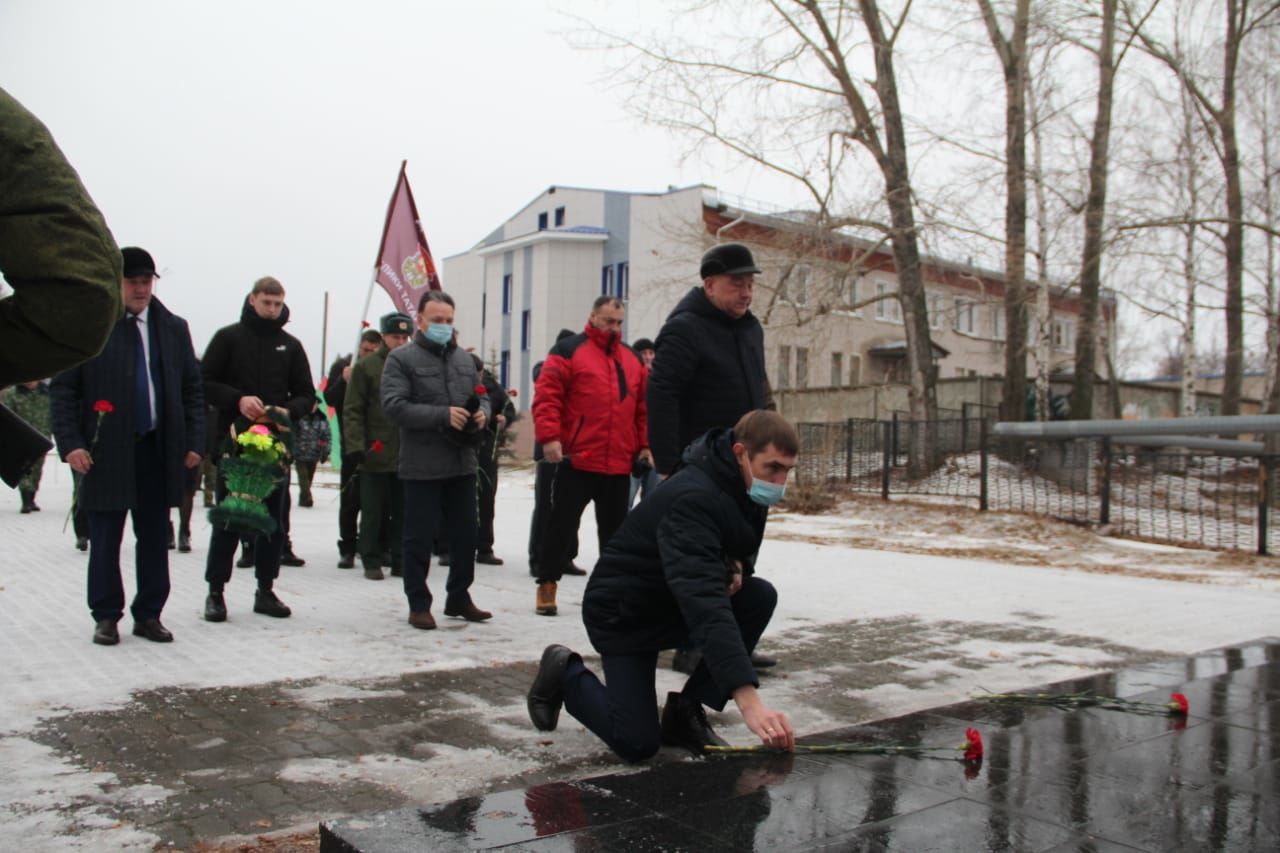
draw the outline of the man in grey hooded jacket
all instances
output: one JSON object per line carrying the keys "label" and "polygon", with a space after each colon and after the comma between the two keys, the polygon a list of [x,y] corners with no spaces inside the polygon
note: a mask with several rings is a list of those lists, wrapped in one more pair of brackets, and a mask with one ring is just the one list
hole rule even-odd
{"label": "man in grey hooded jacket", "polygon": [[450,560],[444,614],[474,622],[486,621],[493,615],[476,607],[468,593],[473,580],[478,520],[476,500],[477,449],[483,438],[483,428],[491,414],[490,405],[470,354],[458,348],[453,327],[454,301],[442,291],[426,291],[419,302],[413,341],[389,353],[381,381],[381,398],[385,417],[400,428],[400,451],[398,475],[404,487],[403,581],[410,608],[409,624],[424,631],[437,627],[430,610],[432,596],[426,585],[433,536],[442,513],[450,534]]}

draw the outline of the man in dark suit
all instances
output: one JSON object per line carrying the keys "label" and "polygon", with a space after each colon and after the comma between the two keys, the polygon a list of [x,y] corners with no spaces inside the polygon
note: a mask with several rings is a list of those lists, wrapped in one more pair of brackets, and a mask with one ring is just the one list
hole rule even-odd
{"label": "man in dark suit", "polygon": [[137,247],[122,249],[125,316],[116,324],[100,356],[58,375],[51,384],[54,432],[59,454],[82,477],[77,500],[87,513],[89,540],[88,602],[96,625],[92,642],[105,646],[119,643],[117,623],[123,614],[124,597],[119,556],[126,513],[131,515],[136,541],[137,592],[130,608],[134,621],[133,634],[155,642],[170,642],[174,638],[159,619],[170,590],[167,549],[169,508],[180,505],[186,471],[199,465],[205,442],[203,389],[187,323],[154,298],[155,265],[149,253]]}

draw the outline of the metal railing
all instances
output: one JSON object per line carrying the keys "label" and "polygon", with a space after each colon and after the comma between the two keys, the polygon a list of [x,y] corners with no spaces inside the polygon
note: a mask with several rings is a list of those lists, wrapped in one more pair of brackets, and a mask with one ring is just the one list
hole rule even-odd
{"label": "metal railing", "polygon": [[931,440],[939,455],[939,464],[925,478],[907,477],[907,450],[919,422],[897,418],[888,421],[852,420],[831,424],[800,424],[801,454],[797,470],[798,483],[812,485],[844,486],[858,492],[943,496],[986,509],[1026,512],[1076,523],[1104,526],[1113,534],[1214,548],[1270,553],[1276,497],[1276,472],[1280,458],[1263,454],[1239,456],[1171,449],[1138,449],[1097,437],[1057,439],[989,436],[990,418],[959,418],[930,422]]}

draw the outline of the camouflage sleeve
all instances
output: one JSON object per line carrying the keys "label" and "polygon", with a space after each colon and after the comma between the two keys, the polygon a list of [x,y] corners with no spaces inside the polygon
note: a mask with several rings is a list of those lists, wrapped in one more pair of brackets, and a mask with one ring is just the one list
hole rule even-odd
{"label": "camouflage sleeve", "polygon": [[0,386],[51,376],[99,354],[121,313],[121,254],[102,216],[44,125],[6,92],[0,88],[0,269],[14,292],[0,301]]}

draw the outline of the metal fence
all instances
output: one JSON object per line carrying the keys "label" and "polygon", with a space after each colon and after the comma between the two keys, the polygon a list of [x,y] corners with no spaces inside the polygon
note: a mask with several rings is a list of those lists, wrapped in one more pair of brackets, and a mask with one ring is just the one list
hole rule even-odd
{"label": "metal fence", "polygon": [[1169,450],[1143,451],[1101,439],[1032,440],[988,437],[989,418],[977,417],[932,421],[932,444],[939,452],[940,464],[924,478],[912,479],[907,476],[908,449],[920,423],[899,418],[890,421],[850,420],[836,424],[799,424],[802,451],[797,471],[798,483],[812,485],[843,485],[860,492],[941,496],[977,504],[979,508],[1025,512],[1083,524],[1105,525],[1115,534],[1182,544],[1271,553],[1278,457],[1237,457]]}

